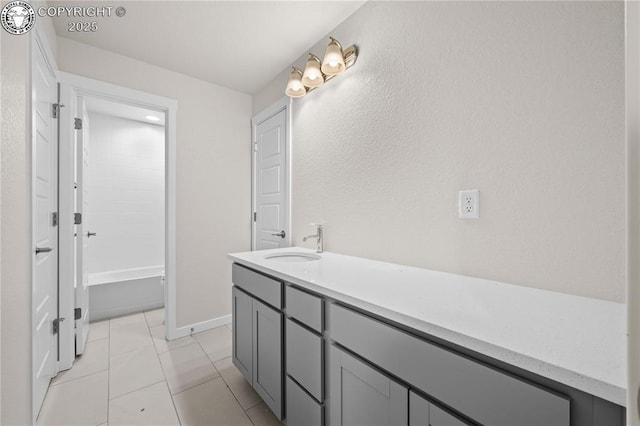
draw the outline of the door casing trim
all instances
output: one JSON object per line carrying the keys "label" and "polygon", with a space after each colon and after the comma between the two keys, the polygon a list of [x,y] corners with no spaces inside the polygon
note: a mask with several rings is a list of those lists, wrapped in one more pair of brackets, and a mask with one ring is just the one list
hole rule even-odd
{"label": "door casing trim", "polygon": [[[68,85],[79,95],[94,97],[154,110],[165,114],[165,280],[165,337],[170,340],[180,337],[176,325],[176,177],[177,101],[172,99],[68,73],[60,71],[59,76],[61,83]],[[72,285],[65,287],[61,295],[68,301],[74,301],[74,290]],[[64,256],[72,256],[74,251],[67,248]],[[73,185],[67,183],[67,191],[72,191]],[[66,126],[69,133],[72,126]],[[65,349],[73,351],[73,346]],[[67,145],[66,149],[73,149]]]}

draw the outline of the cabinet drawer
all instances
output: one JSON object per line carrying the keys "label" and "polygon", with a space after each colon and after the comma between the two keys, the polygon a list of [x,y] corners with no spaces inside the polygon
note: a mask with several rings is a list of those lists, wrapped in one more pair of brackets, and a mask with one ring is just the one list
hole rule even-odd
{"label": "cabinet drawer", "polygon": [[287,426],[322,426],[324,422],[324,411],[323,407],[307,394],[289,377],[287,377],[286,384],[286,400],[287,414],[286,416]]}
{"label": "cabinet drawer", "polygon": [[379,321],[337,305],[330,305],[330,326],[331,338],[378,366],[479,423],[495,426],[570,426],[570,403],[568,399],[473,360],[440,347]]}
{"label": "cabinet drawer", "polygon": [[232,266],[232,280],[234,284],[254,296],[279,309],[282,309],[282,283],[274,279],[261,274],[234,263]]}
{"label": "cabinet drawer", "polygon": [[323,300],[319,297],[310,294],[287,285],[285,292],[286,311],[287,315],[292,317],[313,329],[321,333],[323,329],[322,313],[323,309]]}
{"label": "cabinet drawer", "polygon": [[307,390],[313,397],[322,402],[324,397],[323,378],[323,356],[324,350],[323,343],[323,339],[287,318],[286,323],[286,367],[287,373],[291,376]]}

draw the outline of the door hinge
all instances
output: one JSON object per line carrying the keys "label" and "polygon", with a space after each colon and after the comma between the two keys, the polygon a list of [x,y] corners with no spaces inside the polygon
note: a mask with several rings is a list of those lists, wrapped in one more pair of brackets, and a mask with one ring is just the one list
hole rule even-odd
{"label": "door hinge", "polygon": [[53,334],[57,334],[59,333],[60,323],[64,321],[65,320],[64,316],[63,318],[57,318],[52,321],[52,330]]}
{"label": "door hinge", "polygon": [[74,311],[74,320],[78,320],[82,318],[82,313],[81,308],[75,308]]}
{"label": "door hinge", "polygon": [[65,107],[65,105],[63,104],[57,103],[53,103],[52,106],[52,117],[55,118],[59,118],[60,114],[60,108]]}
{"label": "door hinge", "polygon": [[77,225],[82,224],[82,213],[74,213],[74,224]]}
{"label": "door hinge", "polygon": [[52,214],[51,212],[51,221],[52,227],[56,227],[58,224],[58,214],[57,212],[53,212]]}
{"label": "door hinge", "polygon": [[74,118],[74,129],[77,130],[81,130],[82,128],[82,119],[80,118]]}
{"label": "door hinge", "polygon": [[253,221],[256,222],[257,220],[257,213],[255,212],[253,212]]}
{"label": "door hinge", "polygon": [[254,152],[258,152],[258,144],[256,143],[254,143]]}

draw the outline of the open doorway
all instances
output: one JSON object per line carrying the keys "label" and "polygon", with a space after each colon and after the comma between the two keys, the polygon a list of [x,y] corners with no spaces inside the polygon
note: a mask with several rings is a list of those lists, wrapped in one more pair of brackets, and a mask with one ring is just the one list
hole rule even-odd
{"label": "open doorway", "polygon": [[[122,315],[164,307],[164,288],[165,154],[165,117],[156,111],[87,95],[84,99],[86,114],[82,121],[83,149],[76,148],[76,203],[83,213],[82,222],[85,232],[76,234],[76,286],[81,274],[87,273],[89,304],[88,315],[91,322]],[[80,176],[84,182],[78,182]]]}

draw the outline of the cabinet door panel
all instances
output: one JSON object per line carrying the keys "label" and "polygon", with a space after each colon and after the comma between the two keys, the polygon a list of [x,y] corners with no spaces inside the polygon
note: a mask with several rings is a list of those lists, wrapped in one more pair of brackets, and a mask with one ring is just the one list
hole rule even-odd
{"label": "cabinet door panel", "polygon": [[233,363],[240,371],[247,380],[252,384],[253,352],[253,330],[252,297],[235,287],[235,285],[232,289],[232,316],[233,320],[232,331],[233,340],[232,345],[232,359]]}
{"label": "cabinet door panel", "polygon": [[466,426],[468,425],[436,406],[432,404],[427,400],[410,390],[409,401],[409,426]]}
{"label": "cabinet door panel", "polygon": [[283,321],[281,313],[254,299],[253,304],[253,325],[254,329],[253,342],[253,387],[278,418],[282,420],[282,383],[283,379],[282,368],[282,337]]}
{"label": "cabinet door panel", "polygon": [[429,416],[430,402],[416,394],[412,391],[410,391],[409,396],[409,426],[430,426],[429,421]]}
{"label": "cabinet door panel", "polygon": [[335,426],[358,426],[362,425],[375,426],[408,426],[408,389],[390,379],[371,367],[335,347],[331,347],[330,405],[331,417],[331,424]]}
{"label": "cabinet door panel", "polygon": [[430,407],[430,426],[466,426],[467,424],[459,420],[438,407],[431,404]]}

